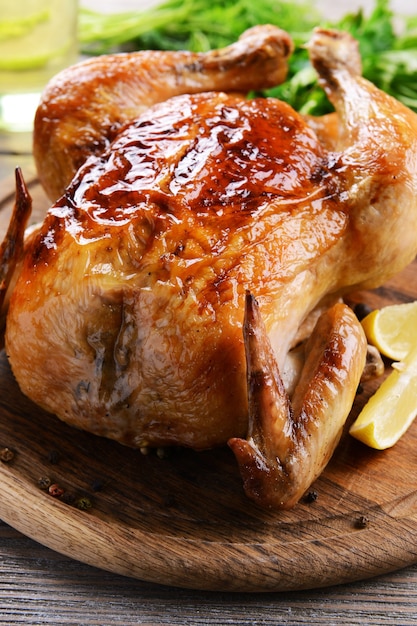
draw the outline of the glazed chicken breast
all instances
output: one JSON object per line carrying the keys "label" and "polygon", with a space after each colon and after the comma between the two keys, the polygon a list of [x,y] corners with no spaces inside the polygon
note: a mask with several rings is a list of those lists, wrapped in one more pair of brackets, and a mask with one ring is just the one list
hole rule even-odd
{"label": "glazed chicken breast", "polygon": [[237,42],[223,49],[203,53],[159,51],[155,50],[94,57],[61,72],[46,87],[35,117],[33,152],[41,183],[52,201],[56,200],[64,191],[78,169],[90,154],[100,154],[118,134],[123,126],[153,105],[176,95],[197,93],[214,90],[245,94],[252,90],[259,90],[282,83],[287,74],[287,61],[293,49],[292,41],[287,33],[273,26],[263,25],[246,30]]}
{"label": "glazed chicken breast", "polygon": [[[108,116],[98,133],[103,150],[88,157],[49,211],[41,227],[28,239],[7,313],[6,348],[13,371],[23,392],[42,407],[72,425],[136,448],[178,445],[198,450],[228,444],[237,459],[247,495],[259,505],[278,509],[293,506],[325,467],[337,444],[354,399],[366,358],[366,340],[356,316],[340,299],[351,290],[375,287],[413,260],[417,250],[417,116],[361,77],[357,43],[347,34],[317,28],[309,44],[310,58],[338,115],[318,121],[305,119],[284,102],[271,98],[248,99],[226,90],[222,68],[212,75],[208,91],[204,63],[199,66],[201,94],[185,89],[145,108],[115,133]],[[276,30],[279,67],[290,51],[288,36]],[[302,341],[302,367],[290,376],[293,351]],[[53,196],[71,173],[75,160],[67,160],[58,186],[47,185]],[[44,99],[36,125],[51,128]],[[78,145],[84,128],[74,130],[73,145]],[[84,70],[82,65],[70,72],[70,81]],[[42,143],[39,139],[38,162],[42,168]],[[52,177],[47,159],[44,180]]]}

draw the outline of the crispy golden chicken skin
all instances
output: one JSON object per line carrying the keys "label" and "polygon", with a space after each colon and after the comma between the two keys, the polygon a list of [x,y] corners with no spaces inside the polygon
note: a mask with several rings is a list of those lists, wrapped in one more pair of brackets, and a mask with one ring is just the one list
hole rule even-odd
{"label": "crispy golden chicken skin", "polygon": [[[178,445],[202,449],[229,443],[238,461],[247,495],[262,506],[276,508],[293,506],[329,461],[350,410],[365,361],[366,342],[359,322],[339,298],[353,289],[374,287],[412,261],[417,251],[417,116],[362,78],[356,43],[347,35],[318,28],[309,45],[311,58],[338,116],[338,137],[332,124],[307,121],[286,104],[274,99],[246,99],[220,90],[176,95],[147,109],[124,128],[102,153],[88,158],[28,244],[22,269],[10,298],[6,335],[7,354],[21,390],[39,405],[70,424],[134,447]],[[324,311],[305,346],[305,366],[295,381],[286,380],[290,350],[304,337],[315,312]]]}
{"label": "crispy golden chicken skin", "polygon": [[35,118],[33,151],[40,181],[53,202],[62,194],[78,169],[90,154],[100,154],[116,136],[123,125],[136,117],[154,104],[176,95],[214,90],[244,93],[273,86],[283,81],[287,73],[287,61],[294,47],[288,34],[274,26],[264,25],[248,29],[237,42],[223,49],[203,53],[159,51],[144,51],[91,58],[58,74],[46,88]]}

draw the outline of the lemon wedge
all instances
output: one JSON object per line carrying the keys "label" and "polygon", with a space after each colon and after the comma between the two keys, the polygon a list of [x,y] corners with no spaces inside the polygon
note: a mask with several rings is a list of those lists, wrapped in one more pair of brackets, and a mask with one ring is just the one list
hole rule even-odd
{"label": "lemon wedge", "polygon": [[406,357],[412,347],[417,341],[417,301],[396,305],[387,306],[383,308],[375,310],[366,316],[361,322],[368,340],[373,345],[384,355],[395,361],[400,361]]}
{"label": "lemon wedge", "polygon": [[349,431],[352,436],[373,448],[382,450],[393,446],[407,430],[417,415],[417,340],[415,345],[401,362],[393,364],[393,370],[372,396],[364,407]]}

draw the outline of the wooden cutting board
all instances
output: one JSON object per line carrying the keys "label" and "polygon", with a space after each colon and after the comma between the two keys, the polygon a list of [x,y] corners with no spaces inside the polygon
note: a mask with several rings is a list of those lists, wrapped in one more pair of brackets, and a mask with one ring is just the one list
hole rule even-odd
{"label": "wooden cutting board", "polygon": [[[15,453],[10,462],[0,462],[0,518],[31,538],[59,552],[99,568],[148,581],[196,589],[231,591],[279,591],[319,587],[371,577],[417,562],[417,422],[393,449],[382,452],[369,450],[346,433],[327,468],[313,487],[318,498],[302,501],[291,511],[276,513],[260,510],[245,498],[237,468],[229,449],[198,453],[174,450],[164,458],[151,454],[146,456],[110,441],[77,431],[40,410],[19,392],[3,351],[0,355],[0,448],[7,447]],[[357,294],[356,299],[377,306],[417,299],[417,265],[416,261],[400,275],[373,293]],[[12,179],[2,184],[0,195],[0,229],[4,230],[13,199]],[[34,177],[28,181],[35,205],[34,220],[41,216],[48,204]],[[38,484],[45,476],[65,490],[62,498],[54,498]],[[374,384],[368,386],[357,397],[349,424],[374,388]]]}

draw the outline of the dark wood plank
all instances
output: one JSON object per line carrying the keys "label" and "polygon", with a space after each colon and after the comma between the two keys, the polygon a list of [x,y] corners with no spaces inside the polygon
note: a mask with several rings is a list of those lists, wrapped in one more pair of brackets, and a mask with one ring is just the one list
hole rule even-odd
{"label": "dark wood plank", "polygon": [[313,626],[335,624],[380,626],[384,624],[407,626],[417,623],[417,566],[381,576],[369,581],[317,590],[253,594],[194,591],[149,583],[127,578],[85,565],[46,548],[22,535],[4,523],[0,523],[0,624],[50,624],[54,626],[82,624],[88,626],[120,624],[124,626],[143,624],[202,626],[217,624],[232,624],[236,626],[246,626],[254,623],[265,626],[280,624],[284,626],[307,624]]}
{"label": "dark wood plank", "polygon": [[[112,442],[72,429],[39,409],[20,393],[3,352],[0,356],[0,446],[12,449],[16,455],[10,463],[0,463],[0,517],[25,535],[63,555],[107,571],[151,582],[186,588],[243,592],[285,591],[316,588],[367,578],[392,571],[417,562],[417,454],[417,423],[394,448],[383,453],[369,450],[345,434],[329,466],[314,485],[319,497],[315,502],[302,502],[290,512],[273,513],[260,510],[245,499],[236,466],[230,451],[225,449],[201,453],[174,450],[162,460],[153,454],[146,456]],[[357,294],[355,298],[377,305],[417,297],[416,262],[375,293]],[[53,498],[37,484],[40,477],[48,477],[64,489],[62,498]],[[41,217],[48,203],[33,179],[30,190],[36,200],[34,219]],[[355,416],[376,385],[370,383],[356,400],[350,420]],[[2,203],[5,211],[9,210],[13,195],[3,187]],[[79,509],[83,502],[92,504],[87,510]]]}

